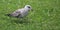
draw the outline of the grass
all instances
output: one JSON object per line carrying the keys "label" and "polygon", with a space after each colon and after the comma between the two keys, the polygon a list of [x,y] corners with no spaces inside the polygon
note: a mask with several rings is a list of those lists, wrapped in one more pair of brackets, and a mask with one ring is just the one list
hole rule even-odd
{"label": "grass", "polygon": [[[60,0],[0,0],[0,30],[60,30]],[[22,19],[20,18],[9,17],[5,15],[9,13],[10,13],[16,10],[17,9],[24,7],[27,3],[28,4],[32,6],[33,11],[29,12],[29,15],[26,17]]]}

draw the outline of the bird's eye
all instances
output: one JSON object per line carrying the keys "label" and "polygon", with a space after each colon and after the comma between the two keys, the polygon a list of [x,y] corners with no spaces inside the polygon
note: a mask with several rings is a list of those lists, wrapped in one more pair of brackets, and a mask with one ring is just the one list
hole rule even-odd
{"label": "bird's eye", "polygon": [[29,5],[28,8],[30,8]]}

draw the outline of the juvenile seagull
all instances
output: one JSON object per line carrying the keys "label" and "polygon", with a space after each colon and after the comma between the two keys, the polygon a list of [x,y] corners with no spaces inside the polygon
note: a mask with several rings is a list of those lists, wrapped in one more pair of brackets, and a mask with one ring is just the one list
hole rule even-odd
{"label": "juvenile seagull", "polygon": [[7,15],[9,16],[18,17],[22,17],[26,16],[31,9],[32,9],[30,5],[25,5],[25,7],[21,9],[19,9],[10,14]]}

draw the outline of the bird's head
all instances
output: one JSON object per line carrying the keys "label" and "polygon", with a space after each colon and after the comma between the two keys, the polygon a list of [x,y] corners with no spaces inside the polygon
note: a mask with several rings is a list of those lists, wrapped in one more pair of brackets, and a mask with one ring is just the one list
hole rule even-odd
{"label": "bird's head", "polygon": [[25,5],[24,9],[25,8],[29,10],[31,10],[33,8],[29,5]]}

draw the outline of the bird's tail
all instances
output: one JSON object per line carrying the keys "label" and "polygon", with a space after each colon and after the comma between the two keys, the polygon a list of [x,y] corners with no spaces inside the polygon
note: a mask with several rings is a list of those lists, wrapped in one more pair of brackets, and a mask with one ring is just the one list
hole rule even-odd
{"label": "bird's tail", "polygon": [[6,16],[11,16],[11,14],[6,14]]}

